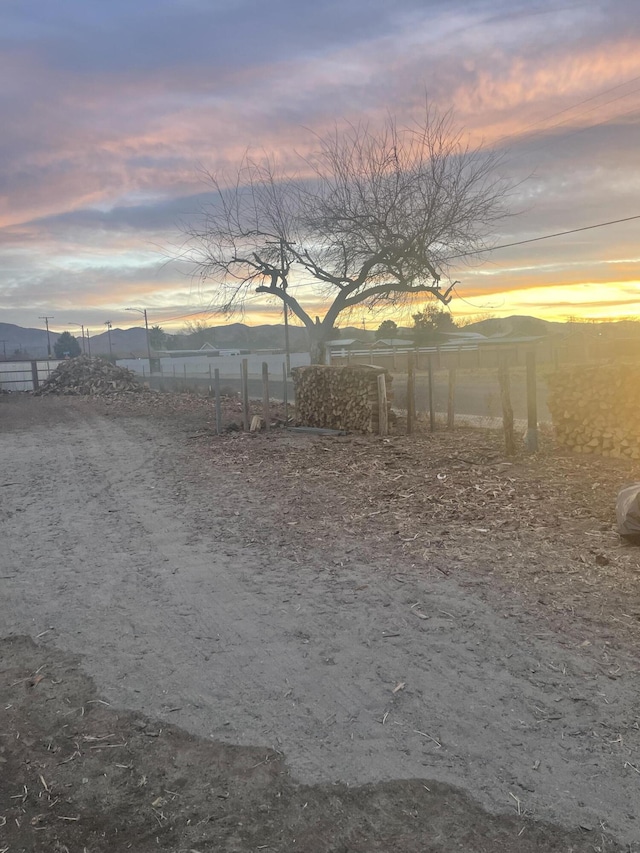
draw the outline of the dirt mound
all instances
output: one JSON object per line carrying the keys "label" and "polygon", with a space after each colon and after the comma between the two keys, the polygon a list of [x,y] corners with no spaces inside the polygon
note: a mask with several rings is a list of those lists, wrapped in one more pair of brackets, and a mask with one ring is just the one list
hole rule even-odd
{"label": "dirt mound", "polygon": [[47,394],[102,396],[117,394],[121,392],[140,392],[146,390],[131,370],[117,366],[102,358],[84,355],[62,362],[34,394],[39,395],[49,395]]}

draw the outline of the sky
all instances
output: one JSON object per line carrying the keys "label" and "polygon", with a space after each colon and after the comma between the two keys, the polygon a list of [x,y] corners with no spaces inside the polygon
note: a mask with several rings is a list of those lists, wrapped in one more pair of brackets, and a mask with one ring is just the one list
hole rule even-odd
{"label": "sky", "polygon": [[[449,275],[461,282],[451,307],[454,317],[529,314],[550,319],[640,317],[640,218],[549,239],[535,238],[640,215],[640,4],[626,0],[393,0],[67,0],[0,0],[0,322],[43,328],[45,315],[54,329],[121,327],[140,325],[141,315],[124,309],[147,309],[149,322],[177,332],[187,321],[226,322],[211,310],[217,303],[215,282],[199,283],[184,265],[170,260],[182,240],[182,229],[211,197],[203,172],[232,171],[247,150],[273,153],[286,163],[313,144],[313,136],[344,122],[378,122],[391,113],[400,124],[413,121],[427,97],[440,111],[449,110],[472,144],[504,153],[503,172],[515,184],[509,204],[514,215],[501,222],[493,236],[494,250],[472,265],[453,266]],[[245,305],[244,323],[280,322],[281,309],[256,295]],[[317,314],[323,306],[311,287],[304,305]],[[380,319],[362,312],[355,320],[375,329]],[[505,243],[536,241],[502,249]]]}

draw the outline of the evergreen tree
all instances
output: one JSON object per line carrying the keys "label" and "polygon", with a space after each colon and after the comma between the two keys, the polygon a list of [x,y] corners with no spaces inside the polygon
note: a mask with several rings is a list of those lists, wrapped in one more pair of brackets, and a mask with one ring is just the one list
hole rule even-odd
{"label": "evergreen tree", "polygon": [[380,325],[377,330],[376,334],[379,338],[392,337],[396,336],[397,330],[397,323],[392,320],[384,320]]}
{"label": "evergreen tree", "polygon": [[56,357],[60,359],[68,357],[72,358],[81,355],[81,347],[76,338],[67,331],[62,333],[54,344],[54,352]]}
{"label": "evergreen tree", "polygon": [[421,344],[429,342],[435,339],[439,334],[443,333],[450,332],[457,328],[450,312],[446,310],[439,309],[435,303],[429,305],[424,309],[416,314],[412,315],[414,322],[414,339],[417,344]]}
{"label": "evergreen tree", "polygon": [[149,336],[150,346],[155,350],[160,350],[166,345],[168,336],[159,325],[153,325],[149,331]]}

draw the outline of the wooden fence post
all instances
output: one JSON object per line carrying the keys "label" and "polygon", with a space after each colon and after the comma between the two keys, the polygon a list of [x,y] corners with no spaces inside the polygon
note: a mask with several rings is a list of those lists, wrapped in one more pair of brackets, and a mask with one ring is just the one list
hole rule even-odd
{"label": "wooden fence post", "polygon": [[415,355],[412,353],[408,353],[407,366],[408,373],[407,380],[407,426],[406,430],[407,434],[411,434],[414,428],[416,413],[415,390]]}
{"label": "wooden fence post", "polygon": [[283,396],[284,408],[285,424],[285,428],[288,428],[288,382],[287,367],[285,363],[283,363]]}
{"label": "wooden fence post", "polygon": [[447,427],[450,431],[454,429],[455,411],[455,397],[456,375],[456,367],[450,367],[449,370],[447,414]]}
{"label": "wooden fence post", "polygon": [[216,421],[216,431],[219,436],[222,432],[222,417],[221,400],[220,377],[220,372],[218,368],[216,368],[214,374],[214,387],[215,399]]}
{"label": "wooden fence post", "polygon": [[31,362],[31,369],[32,379],[33,391],[39,390],[39,381],[38,372],[37,361],[33,360]]}
{"label": "wooden fence post", "polygon": [[269,430],[270,414],[269,385],[269,370],[267,362],[262,362],[262,384],[263,406],[263,416],[265,423],[265,430]]}
{"label": "wooden fence post", "polygon": [[248,379],[248,359],[244,358],[243,357],[241,367],[241,388],[243,417],[243,428],[246,432],[250,430],[250,413],[249,402]]}
{"label": "wooden fence post", "polygon": [[531,453],[536,453],[538,450],[538,429],[537,406],[536,356],[535,351],[526,352],[527,401],[527,413],[528,425],[525,440],[526,449]]}
{"label": "wooden fence post", "polygon": [[386,381],[385,374],[379,374],[377,378],[378,394],[378,431],[379,435],[384,436],[388,435],[388,409],[387,400]]}
{"label": "wooden fence post", "polygon": [[510,394],[510,382],[508,364],[506,355],[500,355],[499,362],[498,375],[500,387],[506,454],[510,456],[515,454],[514,424],[514,420]]}
{"label": "wooden fence post", "polygon": [[427,362],[428,376],[428,403],[429,407],[430,429],[431,433],[435,431],[435,413],[434,406],[433,383],[433,372],[432,357],[429,353]]}

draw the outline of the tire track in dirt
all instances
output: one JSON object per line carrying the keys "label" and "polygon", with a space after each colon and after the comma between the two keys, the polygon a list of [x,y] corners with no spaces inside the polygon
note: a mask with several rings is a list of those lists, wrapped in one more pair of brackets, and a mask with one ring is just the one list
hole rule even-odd
{"label": "tire track in dirt", "polygon": [[[7,606],[1,632],[38,634],[53,626],[41,639],[80,655],[102,694],[112,703],[171,721],[199,735],[241,745],[264,744],[284,753],[295,776],[307,783],[341,780],[351,783],[422,777],[461,786],[491,810],[525,809],[543,819],[608,828],[624,840],[639,841],[632,804],[637,792],[637,775],[624,762],[637,766],[637,679],[604,680],[594,663],[548,641],[524,636],[517,624],[504,619],[449,579],[435,580],[406,574],[403,585],[360,562],[356,552],[347,566],[335,567],[340,542],[311,542],[300,563],[287,559],[267,528],[277,522],[266,495],[251,495],[241,480],[185,463],[183,445],[160,424],[141,419],[109,419],[86,412],[75,423],[4,434],[1,452],[6,482],[21,482],[2,490],[7,549],[3,574]],[[189,521],[205,505],[209,527]]]}

